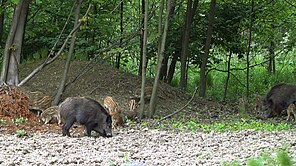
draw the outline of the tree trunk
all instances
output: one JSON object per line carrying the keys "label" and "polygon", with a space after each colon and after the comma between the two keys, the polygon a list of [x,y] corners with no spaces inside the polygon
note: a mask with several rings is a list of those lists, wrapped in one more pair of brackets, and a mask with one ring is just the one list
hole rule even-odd
{"label": "tree trunk", "polygon": [[225,86],[224,94],[223,101],[227,100],[226,99],[228,87],[230,76],[230,72],[231,60],[232,52],[231,50],[228,56],[227,69],[227,76]]}
{"label": "tree trunk", "polygon": [[212,36],[213,28],[214,19],[216,7],[216,0],[211,0],[211,5],[209,15],[209,19],[208,28],[207,30],[206,41],[205,45],[204,54],[202,58],[202,62],[200,72],[200,82],[201,86],[200,90],[200,95],[201,97],[205,97],[206,93],[206,65],[208,60],[209,52],[210,49]]}
{"label": "tree trunk", "polygon": [[275,44],[273,40],[270,42],[269,55],[269,60],[268,73],[271,74],[271,73],[275,74],[275,51],[274,53],[275,48]]}
{"label": "tree trunk", "polygon": [[[120,42],[119,47],[123,46],[122,45],[123,37],[123,15],[124,1],[121,1],[120,16],[120,33],[121,37],[120,38]],[[119,70],[120,66],[121,52],[119,52],[117,57],[116,60],[116,68],[118,68]]]}
{"label": "tree trunk", "polygon": [[[160,3],[159,15],[158,22],[158,37],[159,35],[158,44],[158,51],[157,55],[159,56],[160,55],[161,47],[162,33],[163,25],[162,27],[163,21],[162,23],[163,16],[164,4],[164,0],[161,0]],[[160,75],[160,80],[162,80],[163,76],[163,63],[162,65]]]}
{"label": "tree trunk", "polygon": [[176,66],[176,63],[178,59],[178,55],[180,55],[180,49],[179,49],[177,50],[176,50],[174,54],[173,55],[173,56],[169,69],[167,77],[167,81],[165,81],[169,84],[171,84],[171,83],[173,79]]}
{"label": "tree trunk", "polygon": [[168,62],[169,56],[165,56],[162,63],[160,74],[160,80],[166,80],[168,66]]}
{"label": "tree trunk", "polygon": [[186,76],[187,78],[186,65],[188,55],[188,49],[190,34],[190,28],[193,21],[193,18],[195,14],[198,4],[199,0],[195,0],[193,6],[192,5],[192,0],[188,0],[187,3],[186,15],[185,20],[184,28],[183,29],[181,54],[181,72],[180,83],[180,87],[183,89],[185,89],[187,85],[187,81]]}
{"label": "tree trunk", "polygon": [[[1,47],[3,42],[2,41],[3,34],[4,22],[4,10],[1,11],[0,16],[0,45]],[[0,8],[3,9],[5,6],[4,7],[6,0],[2,0],[1,3],[1,7]]]}
{"label": "tree trunk", "polygon": [[18,66],[19,66],[22,50],[23,43],[23,39],[25,28],[27,15],[29,7],[30,1],[31,0],[20,0],[18,5],[17,6],[14,11],[13,18],[9,34],[6,43],[4,54],[2,69],[1,74],[1,84],[16,85],[19,83]]}
{"label": "tree trunk", "polygon": [[248,101],[249,98],[249,80],[250,60],[249,61],[250,57],[250,53],[252,40],[252,30],[253,26],[254,10],[254,1],[252,0],[251,5],[250,20],[249,27],[248,44],[247,50],[246,53],[247,68],[246,75],[246,97]]}
{"label": "tree trunk", "polygon": [[[143,55],[143,44],[144,28],[144,18],[141,17],[140,26],[143,28],[141,28],[140,43],[140,61],[138,71],[138,72],[139,77],[142,73]],[[142,16],[145,15],[145,0],[142,0],[142,7],[141,14]]]}
{"label": "tree trunk", "polygon": [[146,75],[146,66],[147,42],[147,36],[148,28],[147,30],[148,20],[148,0],[145,0],[145,8],[144,25],[143,42],[143,46],[142,63],[142,77],[141,90],[140,107],[140,111],[139,118],[142,119],[144,114],[145,99],[145,95],[144,90],[145,92]]}
{"label": "tree trunk", "polygon": [[162,36],[161,48],[160,53],[157,65],[156,74],[153,87],[152,93],[149,105],[149,109],[150,113],[149,117],[151,118],[153,117],[155,113],[156,103],[157,92],[159,81],[160,71],[162,63],[164,56],[165,46],[166,42],[166,38],[169,26],[171,9],[172,9],[172,6],[174,6],[174,0],[168,0],[167,3],[167,9],[165,23],[164,30]]}
{"label": "tree trunk", "polygon": [[[71,39],[71,42],[68,55],[67,58],[63,75],[58,91],[52,104],[55,105],[57,105],[59,102],[64,91],[67,78],[68,73],[70,66],[70,62],[74,52],[75,42],[77,34],[77,31],[75,31]],[[76,11],[75,13],[75,17],[74,28],[78,25],[80,12],[81,7],[82,3],[82,0],[78,0],[76,1],[77,5]]]}

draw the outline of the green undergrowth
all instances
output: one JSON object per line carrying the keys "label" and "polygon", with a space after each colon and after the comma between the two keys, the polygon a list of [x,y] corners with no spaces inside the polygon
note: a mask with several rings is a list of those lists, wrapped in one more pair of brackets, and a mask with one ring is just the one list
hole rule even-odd
{"label": "green undergrowth", "polygon": [[[174,129],[188,131],[194,131],[192,132],[200,131],[209,132],[214,131],[218,132],[235,131],[248,130],[248,129],[252,130],[261,131],[275,131],[288,130],[293,129],[293,125],[291,123],[281,122],[270,122],[260,121],[252,119],[245,119],[243,118],[235,120],[225,120],[207,123],[198,122],[197,120],[193,118],[188,120],[182,119],[177,119],[173,118],[171,119],[165,120],[153,126],[154,128],[167,129]],[[150,123],[145,122],[141,124],[143,125],[141,126],[149,126]]]}
{"label": "green undergrowth", "polygon": [[260,156],[247,159],[245,163],[241,163],[237,161],[223,162],[222,165],[225,166],[239,166],[243,165],[252,166],[294,166],[296,165],[295,156],[293,157],[289,152],[289,148],[287,147],[286,147],[279,149],[275,150],[275,152],[263,152]]}

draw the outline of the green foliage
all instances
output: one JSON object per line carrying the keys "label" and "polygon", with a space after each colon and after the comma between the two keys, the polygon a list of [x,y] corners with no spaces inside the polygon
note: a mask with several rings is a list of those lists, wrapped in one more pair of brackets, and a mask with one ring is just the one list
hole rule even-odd
{"label": "green foliage", "polygon": [[27,132],[26,134],[26,130],[22,129],[18,129],[20,130],[16,130],[17,135],[20,137],[26,136]]}
{"label": "green foliage", "polygon": [[[110,56],[109,63],[114,65],[116,61],[116,56],[121,53],[120,69],[126,72],[137,74],[140,60],[140,54],[141,50],[139,37],[142,19],[141,1],[125,1],[123,8],[123,32],[121,32],[120,21],[121,10],[117,1],[111,1],[96,0],[91,2],[93,6],[88,16],[82,17],[88,6],[87,2],[82,4],[80,21],[86,22],[78,31],[75,47],[75,60],[89,60],[99,53],[99,59]],[[294,7],[282,0],[267,3],[263,1],[255,1],[255,15],[253,27],[253,38],[250,64],[255,67],[250,68],[250,81],[251,95],[258,94],[264,94],[274,84],[280,82],[295,82],[295,78],[291,76],[296,66],[295,61],[295,24],[296,20]],[[226,99],[231,101],[246,95],[246,43],[250,14],[250,3],[246,1],[232,0],[217,2],[217,8],[213,33],[211,51],[207,66],[207,97],[217,100],[223,100],[227,73],[227,57],[232,52],[231,69],[232,69]],[[45,58],[49,50],[57,42],[56,51],[60,48],[73,27],[73,19],[75,6],[75,1],[36,0],[31,2],[28,14],[24,39],[24,48],[22,48],[22,62],[34,61]],[[199,71],[206,35],[205,31],[208,21],[209,1],[200,1],[190,31],[190,42],[188,48],[188,81],[187,92],[193,92],[194,88],[199,85]],[[169,66],[173,55],[180,56],[182,43],[182,31],[185,23],[186,3],[176,3],[174,14],[171,20],[164,55],[168,57]],[[147,57],[149,60],[147,66],[147,77],[154,77],[157,60],[157,49],[159,39],[158,26],[159,12],[158,14],[159,1],[150,4],[149,9],[154,9],[149,12],[148,43]],[[4,42],[8,35],[14,9],[19,0],[9,0],[0,8],[4,13],[3,37],[0,48],[3,53]],[[272,41],[275,45],[274,50],[276,58],[276,74],[270,74],[266,72],[266,63],[261,63],[269,59]],[[172,83],[174,87],[179,85],[180,71],[179,57],[178,58]],[[57,39],[65,25],[65,30],[58,42]],[[120,44],[121,39],[129,41],[128,43]],[[66,45],[65,51],[69,48],[69,44]],[[68,16],[70,20],[66,23]]]}
{"label": "green foliage", "polygon": [[17,123],[23,123],[27,121],[27,118],[21,117],[20,118],[16,118],[15,121]]}
{"label": "green foliage", "polygon": [[[292,160],[292,156],[290,155],[289,154],[289,149],[288,147],[284,147],[286,148],[276,150],[275,155],[273,154],[275,153],[268,153],[266,152],[257,157],[251,158],[246,161],[246,165],[249,166],[263,166],[267,165],[278,166],[293,166],[296,162]],[[222,165],[225,166],[240,166],[240,163],[236,161],[232,161],[234,162],[223,162]]]}
{"label": "green foliage", "polygon": [[277,163],[281,166],[292,166],[293,164],[291,157],[289,155],[287,150],[279,150],[276,154],[276,159]]}
{"label": "green foliage", "polygon": [[7,121],[3,119],[0,119],[0,124],[2,125],[6,125],[7,123]]}
{"label": "green foliage", "polygon": [[247,162],[247,166],[264,166],[264,165],[260,159],[249,159]]}

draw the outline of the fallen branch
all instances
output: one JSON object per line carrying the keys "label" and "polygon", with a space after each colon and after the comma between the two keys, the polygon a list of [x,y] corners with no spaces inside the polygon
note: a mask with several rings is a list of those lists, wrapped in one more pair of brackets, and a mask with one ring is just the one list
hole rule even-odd
{"label": "fallen branch", "polygon": [[195,97],[197,93],[198,87],[195,87],[195,90],[190,100],[182,107],[178,110],[177,110],[174,112],[166,116],[155,122],[150,125],[150,127],[152,127],[164,120],[173,116],[178,113],[182,111],[192,102]]}

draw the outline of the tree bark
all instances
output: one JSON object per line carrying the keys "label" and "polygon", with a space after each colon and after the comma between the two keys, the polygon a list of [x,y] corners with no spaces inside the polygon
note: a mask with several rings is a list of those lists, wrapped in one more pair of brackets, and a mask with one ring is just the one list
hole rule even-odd
{"label": "tree bark", "polygon": [[[67,58],[63,75],[59,88],[52,104],[55,105],[57,105],[59,102],[64,91],[67,78],[68,72],[69,72],[70,64],[74,51],[76,36],[77,36],[77,32],[76,30],[73,34],[72,39],[71,37],[71,42],[68,55]],[[79,19],[80,11],[82,4],[82,0],[78,0],[76,1],[77,5],[76,11],[75,13],[75,17],[74,28],[78,25]]]}
{"label": "tree bark", "polygon": [[250,17],[249,30],[248,41],[248,45],[246,53],[247,68],[246,73],[246,97],[248,101],[249,97],[249,88],[250,90],[249,85],[250,87],[249,82],[249,78],[250,62],[250,54],[252,39],[252,32],[253,26],[254,10],[254,0],[251,0],[251,8]]}
{"label": "tree bark", "polygon": [[270,74],[272,74],[270,73],[275,74],[276,70],[275,72],[275,50],[274,52],[275,48],[275,44],[273,40],[270,42],[269,55],[269,60],[268,73]]}
{"label": "tree bark", "polygon": [[167,74],[168,64],[169,56],[165,55],[162,63],[160,74],[160,80],[165,80],[166,81]]}
{"label": "tree bark", "polygon": [[188,55],[188,49],[190,34],[190,28],[192,24],[193,20],[198,4],[199,0],[195,0],[193,6],[192,5],[192,0],[188,0],[187,3],[186,15],[185,20],[184,28],[183,29],[181,53],[181,72],[180,83],[180,87],[183,89],[185,89],[187,85],[187,81],[186,76],[187,78],[186,65]]}
{"label": "tree bark", "polygon": [[147,36],[148,28],[147,30],[148,24],[148,0],[145,0],[145,8],[144,25],[143,42],[143,46],[142,63],[142,77],[141,90],[140,107],[140,111],[139,118],[142,119],[144,114],[145,98],[145,92],[146,74],[146,64],[147,58],[146,60],[147,54]]}
{"label": "tree bark", "polygon": [[[1,11],[0,16],[0,46],[1,46],[3,42],[2,39],[3,35],[4,21],[4,10]],[[6,0],[2,0],[1,3],[1,9],[3,9],[5,6],[4,7]]]}
{"label": "tree bark", "polygon": [[27,14],[29,8],[30,0],[20,0],[19,3],[15,9],[14,12],[13,18],[10,30],[6,43],[4,53],[3,63],[2,67],[1,76],[1,84],[16,85],[19,83],[19,77],[18,68],[20,61],[22,50],[23,42],[23,38],[25,29]]}
{"label": "tree bark", "polygon": [[231,60],[232,52],[231,50],[228,56],[227,69],[227,76],[225,86],[224,94],[223,101],[227,100],[226,99],[228,88],[229,81],[230,77],[230,72]]}
{"label": "tree bark", "polygon": [[[120,42],[119,47],[123,46],[122,45],[123,37],[123,29],[124,31],[123,22],[123,14],[124,6],[124,2],[123,0],[121,1],[120,14],[120,33],[121,37],[120,38]],[[118,68],[119,70],[120,66],[121,52],[119,52],[116,59],[116,68]]]}
{"label": "tree bark", "polygon": [[[163,24],[162,26],[163,22],[162,23],[163,16],[164,4],[164,0],[161,0],[160,3],[159,15],[158,20],[158,34],[159,38],[158,41],[158,51],[157,55],[159,56],[160,55],[161,47],[162,34]],[[163,65],[161,68],[160,76],[160,80],[162,80],[163,76]]]}
{"label": "tree bark", "polygon": [[162,63],[164,56],[165,46],[166,42],[166,38],[169,26],[170,18],[170,12],[172,8],[173,5],[174,7],[174,0],[168,0],[167,3],[167,9],[165,23],[164,30],[162,36],[161,48],[160,53],[157,65],[156,74],[153,87],[152,93],[149,105],[149,109],[150,113],[149,117],[151,118],[153,117],[155,113],[156,103],[157,92],[159,81],[160,71]]}
{"label": "tree bark", "polygon": [[169,69],[167,76],[167,81],[165,81],[169,84],[171,84],[172,81],[174,76],[176,65],[179,53],[181,52],[179,50],[178,52],[176,51],[173,55],[172,61],[171,61]]}
{"label": "tree bark", "polygon": [[216,0],[211,0],[211,4],[210,8],[209,17],[208,29],[207,30],[206,41],[205,45],[204,54],[202,58],[202,62],[200,72],[200,82],[201,86],[200,91],[200,95],[201,97],[205,97],[206,93],[206,65],[208,60],[211,43],[213,28],[214,19],[216,7]]}
{"label": "tree bark", "polygon": [[[141,27],[140,42],[140,61],[138,71],[138,72],[139,77],[142,73],[143,55],[143,44],[144,28],[144,18],[145,17],[141,17],[140,25],[142,28]],[[142,6],[141,10],[142,8],[141,12],[142,16],[146,15],[145,14],[145,0],[142,0]]]}

